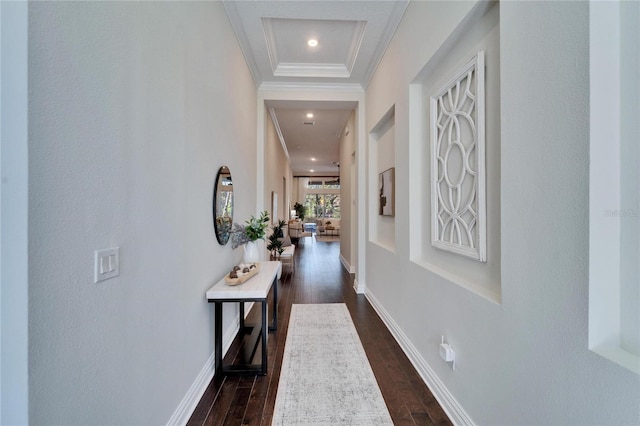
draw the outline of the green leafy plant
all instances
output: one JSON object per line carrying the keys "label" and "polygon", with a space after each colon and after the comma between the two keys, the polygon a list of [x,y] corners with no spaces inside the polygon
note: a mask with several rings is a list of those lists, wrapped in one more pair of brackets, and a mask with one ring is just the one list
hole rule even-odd
{"label": "green leafy plant", "polygon": [[248,242],[253,242],[259,239],[264,239],[269,220],[269,216],[267,211],[263,211],[257,218],[252,215],[249,219],[245,221],[245,225],[234,224],[234,228],[232,232],[232,248],[235,248]]}
{"label": "green leafy plant", "polygon": [[281,238],[285,237],[284,236],[283,229],[286,224],[285,220],[280,220],[277,224],[272,227],[272,232],[267,238],[267,250],[269,250],[273,258],[276,258],[281,255],[284,251]]}
{"label": "green leafy plant", "polygon": [[300,220],[304,220],[305,212],[305,207],[301,204],[298,202],[296,202],[293,207],[296,212],[296,214]]}

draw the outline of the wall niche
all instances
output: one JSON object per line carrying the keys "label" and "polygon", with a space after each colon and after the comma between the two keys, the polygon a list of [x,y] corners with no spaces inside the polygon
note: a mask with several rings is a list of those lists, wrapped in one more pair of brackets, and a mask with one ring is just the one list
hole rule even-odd
{"label": "wall niche", "polygon": [[[412,231],[410,245],[411,261],[495,303],[501,303],[500,167],[500,41],[499,2],[480,2],[450,35],[438,50],[428,61],[410,85],[410,224]],[[471,139],[476,132],[484,134],[484,144],[450,144],[446,129],[442,128],[442,114],[450,111],[453,104],[468,95],[464,108],[468,109],[484,95],[484,109],[477,103],[472,125],[465,130]],[[453,215],[444,214],[439,217],[437,213],[460,204],[459,212],[466,212],[459,228],[443,227]],[[450,186],[442,176],[446,174],[464,177],[465,182],[459,186],[460,192],[453,189],[460,179],[450,179]],[[459,154],[450,165],[443,165],[448,144],[452,147],[449,151]],[[475,84],[478,78],[483,79],[484,87]],[[438,143],[439,136],[446,138],[444,145]]]}

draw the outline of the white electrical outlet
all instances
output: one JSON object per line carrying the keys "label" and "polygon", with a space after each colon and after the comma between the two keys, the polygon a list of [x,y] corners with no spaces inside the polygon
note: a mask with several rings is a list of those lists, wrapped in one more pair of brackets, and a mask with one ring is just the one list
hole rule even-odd
{"label": "white electrical outlet", "polygon": [[446,362],[452,364],[452,369],[455,370],[455,352],[449,344],[445,342],[444,336],[442,336],[441,341],[439,348],[439,354],[442,359]]}
{"label": "white electrical outlet", "polygon": [[119,267],[120,263],[119,252],[119,247],[101,250],[96,250],[95,255],[94,283],[96,283],[119,275]]}

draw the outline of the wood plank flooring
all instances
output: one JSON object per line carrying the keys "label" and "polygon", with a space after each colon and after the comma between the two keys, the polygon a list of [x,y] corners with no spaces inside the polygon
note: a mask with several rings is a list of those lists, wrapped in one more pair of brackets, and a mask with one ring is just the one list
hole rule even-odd
{"label": "wood plank flooring", "polygon": [[[289,318],[292,304],[313,303],[346,303],[395,425],[418,425],[451,424],[446,415],[385,326],[364,296],[356,294],[353,289],[353,277],[344,270],[339,259],[339,243],[323,243],[307,238],[305,244],[296,246],[296,267],[294,275],[285,270],[279,284],[278,330],[270,333],[267,346],[269,363],[267,376],[243,377],[214,377],[188,423],[189,426],[211,425],[270,425],[274,407]],[[243,337],[237,336],[225,358],[225,363],[231,363],[242,351]],[[259,310],[257,305],[249,314],[248,320],[257,321]]]}

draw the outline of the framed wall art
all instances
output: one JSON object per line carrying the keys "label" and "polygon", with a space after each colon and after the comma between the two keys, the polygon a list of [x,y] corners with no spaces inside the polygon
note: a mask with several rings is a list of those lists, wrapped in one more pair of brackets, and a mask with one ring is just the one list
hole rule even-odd
{"label": "framed wall art", "polygon": [[395,194],[395,168],[390,168],[379,174],[379,215],[386,216],[395,216],[395,207],[394,209],[395,202],[394,198]]}

